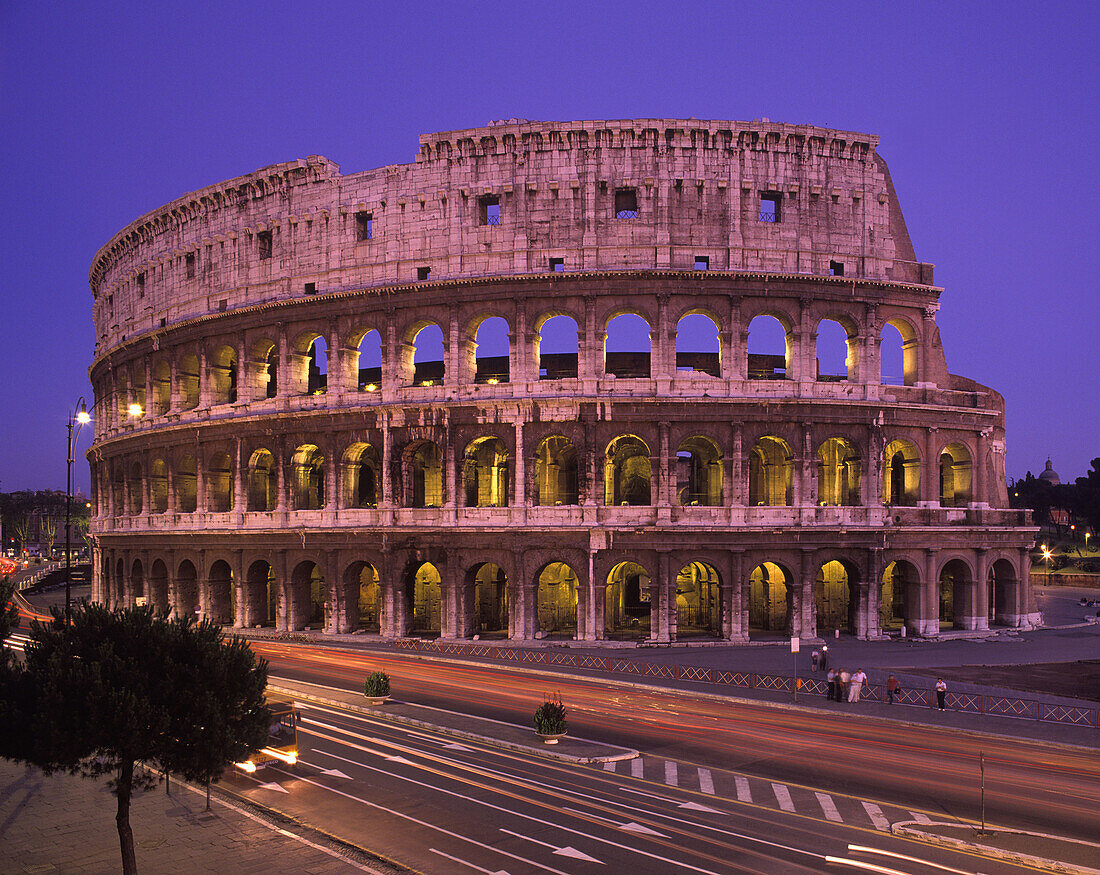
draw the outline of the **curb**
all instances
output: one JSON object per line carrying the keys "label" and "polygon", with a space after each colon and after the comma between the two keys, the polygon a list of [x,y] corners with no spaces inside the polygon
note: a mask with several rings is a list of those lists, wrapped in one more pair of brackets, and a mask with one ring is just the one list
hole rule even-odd
{"label": "curb", "polygon": [[[499,748],[532,754],[549,759],[576,764],[588,764],[614,762],[635,759],[641,755],[637,750],[588,740],[573,736],[571,740],[620,750],[619,753],[600,756],[582,756],[567,754],[555,749],[509,741],[469,731],[440,725],[432,722],[390,713],[383,708],[358,705],[324,697],[294,689],[269,684],[268,690],[318,704],[341,708],[391,722],[434,731],[438,733],[477,742]],[[483,721],[487,718],[470,718]],[[518,728],[515,724],[503,724]]]}
{"label": "curb", "polygon": [[[927,832],[911,827],[918,821],[900,821],[891,825],[891,833],[898,836],[912,838],[953,850],[974,851],[983,856],[1008,862],[1038,867],[1054,872],[1090,875],[1100,875],[1100,870],[1026,854],[998,849],[988,845],[956,839]],[[1046,834],[1013,829],[1005,829],[997,828],[995,832],[1029,836],[1100,848],[1100,845]],[[967,824],[943,822],[933,822],[919,825],[926,826],[967,826]]]}

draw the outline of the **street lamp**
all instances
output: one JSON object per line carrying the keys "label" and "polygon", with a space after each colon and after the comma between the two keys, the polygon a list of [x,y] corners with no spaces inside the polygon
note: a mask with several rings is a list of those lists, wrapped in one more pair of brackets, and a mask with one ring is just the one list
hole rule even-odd
{"label": "street lamp", "polygon": [[67,452],[66,532],[66,566],[65,615],[67,624],[71,622],[71,509],[72,497],[74,426],[78,438],[80,428],[92,420],[82,395],[77,402],[77,409],[69,414],[67,426],[68,439]]}

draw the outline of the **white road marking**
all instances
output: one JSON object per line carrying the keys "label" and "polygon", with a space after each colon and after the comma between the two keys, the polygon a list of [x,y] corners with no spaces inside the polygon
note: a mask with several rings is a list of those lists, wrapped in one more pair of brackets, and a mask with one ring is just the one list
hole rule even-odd
{"label": "white road marking", "polygon": [[496,870],[495,872],[476,865],[471,862],[452,856],[434,848],[429,848],[429,852],[436,854],[459,864],[464,865],[478,872],[484,873],[484,875],[511,875],[505,870]]}
{"label": "white road marking", "polygon": [[714,795],[715,793],[711,770],[699,766],[698,771],[699,784],[701,792],[710,795]]}
{"label": "white road marking", "polygon": [[500,831],[504,833],[533,843],[551,849],[554,854],[568,857],[589,862],[594,862],[604,865],[603,861],[594,858],[570,846],[560,847],[553,844],[541,841],[530,836],[523,835],[507,829],[501,828]]}
{"label": "white road marking", "polygon": [[322,769],[321,773],[328,776],[342,778],[351,780],[350,776],[349,776],[338,769]]}
{"label": "white road marking", "polygon": [[781,809],[790,812],[794,812],[795,810],[790,794],[789,790],[784,784],[772,783],[771,785],[778,804]]}
{"label": "white road marking", "polygon": [[678,786],[678,774],[677,763],[670,760],[665,760],[665,784],[671,786]]}
{"label": "white road marking", "polygon": [[710,813],[721,814],[722,812],[702,804],[691,801],[679,804],[678,807],[682,809]]}
{"label": "white road marking", "polygon": [[275,792],[288,793],[288,791],[276,782],[268,782],[259,785],[260,789],[270,790]]}
{"label": "white road marking", "polygon": [[922,813],[918,812],[910,811],[911,816],[914,821],[921,824],[929,824],[932,822],[931,819]]}
{"label": "white road marking", "polygon": [[603,764],[603,770],[611,772],[615,772],[617,764],[616,761],[608,761]]}
{"label": "white road marking", "polygon": [[843,821],[831,796],[827,794],[815,791],[815,795],[827,820],[838,823],[842,823]]}
{"label": "white road marking", "polygon": [[451,742],[443,745],[444,749],[456,750],[468,752],[472,752],[472,749],[463,745],[456,743]]}
{"label": "white road marking", "polygon": [[738,774],[735,778],[736,790],[738,800],[742,802],[752,803],[753,800],[750,786],[747,778]]}
{"label": "white road marking", "polygon": [[667,836],[657,831],[645,826],[632,821],[621,826],[622,830],[641,834],[667,838]]}
{"label": "white road marking", "polygon": [[881,809],[878,805],[873,803],[864,801],[862,804],[866,812],[876,829],[886,831],[890,831],[890,821],[886,818]]}
{"label": "white road marking", "polygon": [[631,760],[631,769],[632,777],[637,778],[644,778],[644,767],[642,758],[640,756]]}

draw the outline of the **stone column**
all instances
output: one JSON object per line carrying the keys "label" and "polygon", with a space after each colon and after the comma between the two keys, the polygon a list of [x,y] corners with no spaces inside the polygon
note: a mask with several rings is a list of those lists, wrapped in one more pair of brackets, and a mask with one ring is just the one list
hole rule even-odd
{"label": "stone column", "polygon": [[924,580],[921,590],[921,614],[919,622],[919,632],[922,636],[931,637],[939,637],[939,580],[937,572],[938,550],[929,548],[926,552]]}
{"label": "stone column", "polygon": [[670,603],[670,591],[675,584],[670,579],[670,557],[667,551],[658,551],[658,566],[657,573],[651,580],[651,628],[650,639],[664,644],[674,640],[676,627],[675,608],[674,600]]}
{"label": "stone column", "polygon": [[659,427],[659,455],[657,461],[658,485],[657,497],[658,517],[661,521],[671,520],[672,489],[671,484],[671,474],[669,460],[670,449],[669,432],[669,426],[667,422],[660,422]]}
{"label": "stone column", "polygon": [[989,629],[989,575],[990,565],[988,549],[980,547],[976,549],[976,579],[973,583],[972,591],[966,602],[968,609],[967,624],[964,628],[984,631]]}
{"label": "stone column", "polygon": [[884,571],[883,552],[881,548],[873,547],[868,550],[868,559],[867,566],[868,576],[867,601],[865,606],[861,606],[861,610],[865,607],[865,616],[861,618],[860,622],[865,634],[868,638],[877,638],[881,636],[881,605],[882,579]]}
{"label": "stone column", "polygon": [[528,506],[526,475],[526,456],[524,444],[524,412],[519,410],[514,425],[515,443],[514,486],[514,505],[523,510]]}
{"label": "stone column", "polygon": [[[816,624],[817,620],[816,603],[814,588],[816,575],[815,562],[815,553],[811,550],[803,550],[801,556],[800,579],[796,587],[797,598],[792,606],[792,614],[797,605],[797,621],[800,625],[796,628],[792,628],[792,636],[796,635],[802,637],[816,637],[818,633]],[[792,616],[792,626],[796,620]]]}
{"label": "stone column", "polygon": [[937,443],[938,428],[931,427],[926,430],[925,436],[919,494],[920,506],[929,507],[940,507],[939,461],[939,455]]}
{"label": "stone column", "polygon": [[724,637],[731,641],[743,642],[748,641],[747,608],[744,601],[742,588],[743,576],[744,552],[740,550],[734,550],[729,553],[727,584],[723,592],[723,625],[722,632]]}
{"label": "stone column", "polygon": [[587,580],[588,595],[586,640],[603,640],[605,636],[604,607],[603,587],[596,584],[595,577],[595,564],[596,552],[590,544],[588,551],[588,567]]}
{"label": "stone column", "polygon": [[748,492],[745,481],[745,469],[742,444],[742,425],[736,425],[734,431],[731,465],[731,474],[733,491],[730,504],[732,505],[747,506]]}
{"label": "stone column", "polygon": [[296,606],[291,595],[291,583],[288,578],[288,564],[286,550],[277,551],[272,564],[277,592],[276,603],[275,629],[279,631],[286,631],[297,628]]}
{"label": "stone column", "polygon": [[987,490],[986,461],[989,455],[989,437],[992,429],[980,429],[976,436],[976,454],[972,464],[971,501],[983,506],[990,506],[993,490]]}

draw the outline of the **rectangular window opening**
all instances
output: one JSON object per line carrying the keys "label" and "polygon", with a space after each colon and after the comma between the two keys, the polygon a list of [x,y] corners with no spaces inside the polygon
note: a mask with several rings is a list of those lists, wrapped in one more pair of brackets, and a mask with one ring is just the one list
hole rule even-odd
{"label": "rectangular window opening", "polygon": [[637,197],[637,191],[632,188],[624,188],[615,190],[615,215],[617,219],[636,219],[638,214]]}
{"label": "rectangular window opening", "polygon": [[844,266],[843,262],[834,261],[830,260],[830,274],[834,276],[844,276]]}
{"label": "rectangular window opening", "polygon": [[264,260],[268,259],[272,257],[272,231],[262,231],[257,234],[257,239],[259,259]]}
{"label": "rectangular window opening", "polygon": [[356,238],[357,242],[369,240],[373,239],[373,218],[372,213],[364,211],[356,212]]}
{"label": "rectangular window opening", "polygon": [[705,271],[709,269],[709,256],[695,256],[694,261],[694,269],[698,271]]}
{"label": "rectangular window opening", "polygon": [[311,295],[316,293],[316,282],[309,282],[304,284],[304,290],[305,294],[311,294]]}
{"label": "rectangular window opening", "polygon": [[218,307],[219,312],[226,312],[228,303],[227,299],[220,299]]}
{"label": "rectangular window opening", "polygon": [[781,220],[781,205],[782,197],[781,193],[775,192],[762,192],[760,198],[760,221],[770,223],[779,223]]}
{"label": "rectangular window opening", "polygon": [[425,266],[417,268],[417,281],[423,281],[430,280],[431,276],[431,271],[430,267]]}
{"label": "rectangular window opening", "polygon": [[565,258],[549,258],[549,268],[551,272],[564,272],[565,266]]}
{"label": "rectangular window opening", "polygon": [[195,253],[186,253],[185,260],[186,278],[191,279],[195,277],[196,269],[196,258]]}
{"label": "rectangular window opening", "polygon": [[479,199],[480,225],[496,226],[500,224],[500,209],[499,198],[496,196],[486,196]]}

